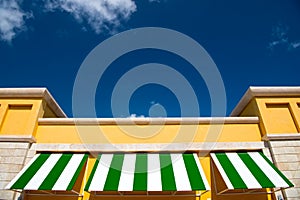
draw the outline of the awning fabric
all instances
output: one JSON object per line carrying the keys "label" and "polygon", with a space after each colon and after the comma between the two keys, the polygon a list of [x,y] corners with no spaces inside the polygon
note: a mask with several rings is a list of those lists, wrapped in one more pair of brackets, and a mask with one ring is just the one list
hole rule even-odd
{"label": "awning fabric", "polygon": [[211,156],[227,187],[229,189],[250,189],[273,188],[282,188],[293,187],[293,185],[271,162],[263,153],[259,152],[233,153],[232,152],[228,153],[211,153]]}
{"label": "awning fabric", "polygon": [[6,189],[36,190],[48,190],[67,191],[72,190],[73,187],[88,157],[88,154],[64,154],[58,153],[46,154],[36,154],[33,158],[17,175],[6,187]]}
{"label": "awning fabric", "polygon": [[136,154],[100,154],[96,161],[88,181],[85,188],[86,191],[93,191],[97,192],[102,191],[185,191],[206,190],[210,190],[209,186],[204,174],[202,167],[196,154],[156,154],[138,153]]}

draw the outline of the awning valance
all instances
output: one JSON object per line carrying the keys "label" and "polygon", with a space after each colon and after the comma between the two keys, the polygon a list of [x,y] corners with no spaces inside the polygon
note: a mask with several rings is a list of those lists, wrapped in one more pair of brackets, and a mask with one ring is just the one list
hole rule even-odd
{"label": "awning valance", "polygon": [[105,191],[185,191],[206,190],[210,190],[210,188],[204,174],[202,167],[196,154],[166,154],[138,153],[136,154],[100,154],[96,161],[88,181],[85,188],[86,191],[92,191],[96,192]]}
{"label": "awning valance", "polygon": [[293,187],[293,185],[271,162],[263,153],[259,152],[255,152],[237,153],[232,152],[228,153],[211,153],[211,156],[227,187],[228,190],[239,189],[251,189],[274,188],[282,188]]}
{"label": "awning valance", "polygon": [[17,175],[6,187],[6,189],[36,190],[44,190],[67,191],[71,191],[84,165],[87,160],[88,156],[87,154],[66,154],[56,153],[48,154],[42,153],[44,154],[36,154],[33,158]]}

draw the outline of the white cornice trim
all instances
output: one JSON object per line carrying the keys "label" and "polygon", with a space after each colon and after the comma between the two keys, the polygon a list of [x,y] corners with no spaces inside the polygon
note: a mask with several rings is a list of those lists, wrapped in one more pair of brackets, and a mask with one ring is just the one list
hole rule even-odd
{"label": "white cornice trim", "polygon": [[281,133],[283,134],[279,133],[281,134],[267,134],[262,137],[263,140],[266,141],[278,141],[283,140],[281,141],[288,140],[300,140],[300,134],[298,133],[287,134]]}
{"label": "white cornice trim", "polygon": [[63,152],[67,151],[76,152],[179,152],[192,151],[196,152],[207,151],[225,151],[248,150],[257,150],[265,148],[264,143],[262,142],[205,142],[203,143],[161,143],[139,144],[141,143],[133,144],[72,144],[41,144],[37,143],[33,144],[32,149],[42,152],[48,152],[46,151],[55,152]]}
{"label": "white cornice trim", "polygon": [[183,124],[193,125],[202,124],[255,124],[259,123],[259,117],[205,117],[193,118],[185,117],[183,118],[39,118],[38,121],[39,125],[116,125],[114,124],[123,125],[131,125],[138,124],[142,125],[169,124],[174,124],[174,125],[178,124],[182,125]]}
{"label": "white cornice trim", "polygon": [[233,110],[230,116],[238,116],[247,105],[252,99],[254,97],[280,97],[295,96],[299,96],[300,98],[300,87],[296,87],[291,86],[285,87],[257,87],[251,86],[246,92],[241,99],[237,105]]}
{"label": "white cornice trim", "polygon": [[58,104],[50,93],[46,88],[0,88],[0,98],[43,98],[46,102],[49,108],[59,117],[67,117],[66,115]]}
{"label": "white cornice trim", "polygon": [[1,135],[0,138],[0,142],[22,142],[35,143],[36,141],[35,137],[34,137],[30,135]]}

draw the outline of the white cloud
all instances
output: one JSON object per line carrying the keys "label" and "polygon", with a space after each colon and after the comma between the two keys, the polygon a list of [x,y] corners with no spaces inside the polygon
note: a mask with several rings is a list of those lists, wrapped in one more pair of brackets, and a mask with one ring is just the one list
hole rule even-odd
{"label": "white cloud", "polygon": [[15,0],[0,0],[0,36],[1,40],[3,40],[9,42],[15,37],[17,33],[26,29],[25,24],[25,19],[30,17],[33,16],[29,13],[24,12],[20,7],[21,1]]}
{"label": "white cloud", "polygon": [[121,24],[121,22],[130,18],[131,14],[136,11],[136,4],[131,0],[45,0],[45,7],[46,11],[52,12],[58,10],[66,12],[71,14],[79,23],[86,22],[90,25],[93,30],[98,34],[104,31],[114,32]]}
{"label": "white cloud", "polygon": [[154,101],[151,101],[150,104],[153,105],[157,102]]}
{"label": "white cloud", "polygon": [[300,41],[290,41],[290,39],[288,35],[289,29],[289,27],[288,26],[281,23],[278,24],[272,28],[272,31],[271,40],[268,45],[269,49],[274,50],[275,47],[279,47],[280,46],[288,50],[292,50],[297,48],[300,47]]}
{"label": "white cloud", "polygon": [[296,42],[291,42],[289,46],[289,49],[295,49],[300,47],[300,41],[294,41]]}
{"label": "white cloud", "polygon": [[268,47],[272,50],[277,46],[280,45],[287,45],[288,43],[288,32],[289,28],[287,26],[280,23],[278,24],[272,28],[271,40]]}
{"label": "white cloud", "polygon": [[145,116],[143,115],[139,115],[139,116],[136,114],[132,114],[127,118],[145,118]]}

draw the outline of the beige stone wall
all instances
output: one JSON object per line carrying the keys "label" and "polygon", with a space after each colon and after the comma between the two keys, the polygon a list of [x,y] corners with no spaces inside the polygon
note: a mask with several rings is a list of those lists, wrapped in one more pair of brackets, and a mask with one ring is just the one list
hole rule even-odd
{"label": "beige stone wall", "polygon": [[7,190],[4,190],[5,186],[13,179],[22,168],[23,167],[28,153],[28,149],[30,148],[30,144],[28,143],[16,142],[1,142],[0,145],[0,199],[10,199],[8,200],[17,199],[20,195],[20,193]]}
{"label": "beige stone wall", "polygon": [[295,186],[296,187],[290,188],[285,190],[285,193],[286,199],[291,200],[299,200],[300,198],[300,140],[287,140],[283,141],[270,141],[269,146],[270,144],[270,149],[274,159],[276,165],[286,176]]}

